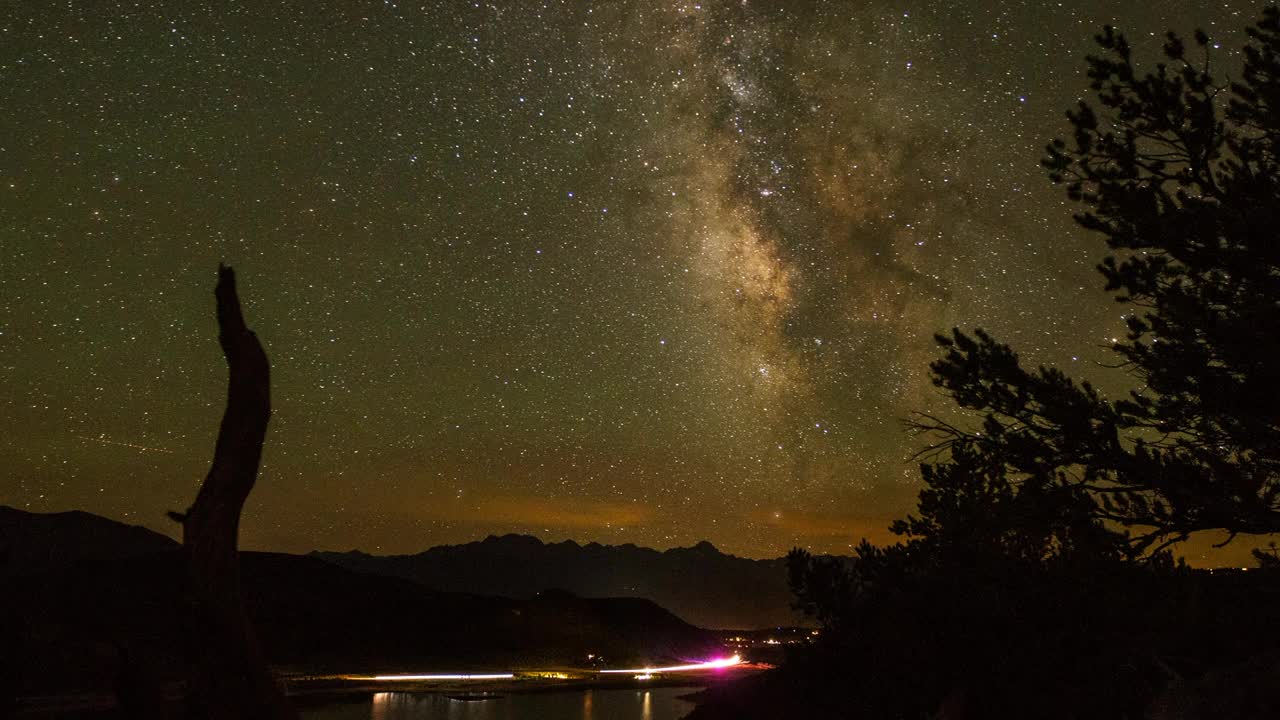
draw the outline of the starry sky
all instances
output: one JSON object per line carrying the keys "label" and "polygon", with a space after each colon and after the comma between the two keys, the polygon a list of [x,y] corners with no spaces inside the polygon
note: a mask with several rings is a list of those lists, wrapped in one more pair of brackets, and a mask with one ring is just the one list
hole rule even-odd
{"label": "starry sky", "polygon": [[914,410],[944,412],[950,403],[927,382],[935,331],[983,326],[1034,363],[1053,363],[1108,384],[1097,364],[1122,324],[1094,269],[1104,245],[1073,226],[1070,206],[1038,166],[1045,142],[1069,130],[1062,112],[1088,93],[1083,60],[1104,23],[1126,30],[1139,58],[1156,59],[1165,29],[1206,28],[1218,43],[1219,67],[1230,67],[1262,3],[1134,0],[891,2],[624,1],[167,3],[163,2],[11,2],[0,16],[0,382],[0,502],[39,512],[81,509],[171,532],[163,512],[188,507],[206,470],[224,399],[225,367],[217,344],[211,292],[220,260],[236,267],[247,314],[272,358],[275,408],[260,480],[243,515],[242,544],[250,549],[405,552],[507,532],[664,548],[707,539],[729,553],[774,557],[795,545],[844,552],[862,536],[884,541],[886,523],[912,509],[920,478],[910,456],[921,446],[900,424]]}

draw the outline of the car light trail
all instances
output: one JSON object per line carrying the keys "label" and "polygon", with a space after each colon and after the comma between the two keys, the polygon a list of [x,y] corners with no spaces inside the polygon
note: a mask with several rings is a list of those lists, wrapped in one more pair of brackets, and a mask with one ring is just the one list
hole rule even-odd
{"label": "car light trail", "polygon": [[741,664],[742,659],[736,654],[731,657],[699,663],[656,668],[644,668],[605,670],[597,671],[602,674],[619,674],[623,673],[651,675],[655,673],[665,673],[702,670],[729,667]]}
{"label": "car light trail", "polygon": [[[517,673],[474,673],[399,674],[391,675],[348,675],[334,676],[342,679],[356,681],[401,682],[510,680],[517,677]],[[623,669],[610,669],[593,671],[599,674],[630,674],[640,680],[648,680],[659,674],[697,671],[731,667],[742,664],[741,656],[737,654],[730,657],[695,663],[663,667],[654,667]],[[571,679],[571,674],[551,671],[524,671],[518,674],[522,678],[539,677],[553,679]],[[590,671],[583,671],[584,678]]]}
{"label": "car light trail", "polygon": [[354,678],[355,679],[365,679],[379,681],[425,681],[448,680],[485,680],[508,679],[515,678],[513,673],[502,673],[500,674],[421,674],[399,675],[383,675]]}

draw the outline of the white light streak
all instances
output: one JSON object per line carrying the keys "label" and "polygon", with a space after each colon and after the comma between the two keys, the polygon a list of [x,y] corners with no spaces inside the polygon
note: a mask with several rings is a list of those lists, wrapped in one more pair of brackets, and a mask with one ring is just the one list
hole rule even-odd
{"label": "white light streak", "polygon": [[369,679],[377,681],[429,681],[452,680],[482,680],[511,679],[515,675],[511,673],[495,673],[493,674],[420,674],[398,675],[379,675],[361,679]]}
{"label": "white light streak", "polygon": [[731,657],[699,663],[656,668],[642,668],[607,670],[600,670],[600,674],[619,674],[623,673],[640,675],[644,674],[651,675],[655,673],[665,673],[711,669],[729,667],[740,664],[743,660],[736,654]]}

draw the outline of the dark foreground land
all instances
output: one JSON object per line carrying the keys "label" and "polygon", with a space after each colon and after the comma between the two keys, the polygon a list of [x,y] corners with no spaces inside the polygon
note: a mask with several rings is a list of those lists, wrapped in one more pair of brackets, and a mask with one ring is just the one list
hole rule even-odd
{"label": "dark foreground land", "polygon": [[[523,600],[435,591],[405,579],[362,574],[314,558],[270,553],[243,553],[241,560],[248,612],[271,666],[284,676],[426,672],[490,672],[520,668],[589,668],[603,661],[614,667],[638,667],[728,655],[716,634],[691,626],[652,602],[633,598],[584,599],[565,592],[548,592]],[[180,680],[184,661],[182,615],[182,551],[169,538],[83,513],[37,515],[0,507],[0,532],[8,545],[8,561],[0,573],[6,591],[0,595],[0,688],[11,702],[13,697],[162,693]],[[294,691],[327,689],[322,684],[303,680]]]}
{"label": "dark foreground land", "polygon": [[785,717],[846,718],[999,718],[1171,720],[1262,720],[1280,715],[1280,571],[1263,569],[1215,571],[1169,568],[1077,576],[1005,577],[989,582],[971,572],[953,572],[946,580],[926,579],[863,604],[853,623],[825,631],[813,643],[793,646],[786,662],[774,670],[702,691],[689,720],[747,720]]}

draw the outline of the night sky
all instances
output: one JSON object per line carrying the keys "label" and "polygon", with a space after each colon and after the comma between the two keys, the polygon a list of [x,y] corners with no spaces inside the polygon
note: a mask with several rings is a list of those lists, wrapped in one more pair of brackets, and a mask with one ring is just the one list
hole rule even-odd
{"label": "night sky", "polygon": [[1069,130],[1062,112],[1088,93],[1083,60],[1104,23],[1127,31],[1140,58],[1156,61],[1164,30],[1204,28],[1222,45],[1215,62],[1229,69],[1261,2],[955,2],[605,2],[413,3],[300,0],[257,3],[12,2],[0,14],[0,475],[0,502],[39,512],[80,509],[169,531],[164,511],[186,509],[207,469],[226,390],[211,296],[219,260],[236,267],[247,314],[272,359],[275,409],[259,482],[245,510],[241,540],[249,549],[405,552],[507,532],[664,548],[705,539],[741,556],[776,556],[794,545],[844,552],[862,536],[886,540],[885,524],[911,509],[920,483],[902,420],[914,410],[945,411],[950,402],[927,382],[935,331],[983,326],[1036,362],[1107,380],[1097,367],[1124,311],[1101,292],[1102,241],[1073,227],[1070,205],[1038,165],[1046,141]]}

